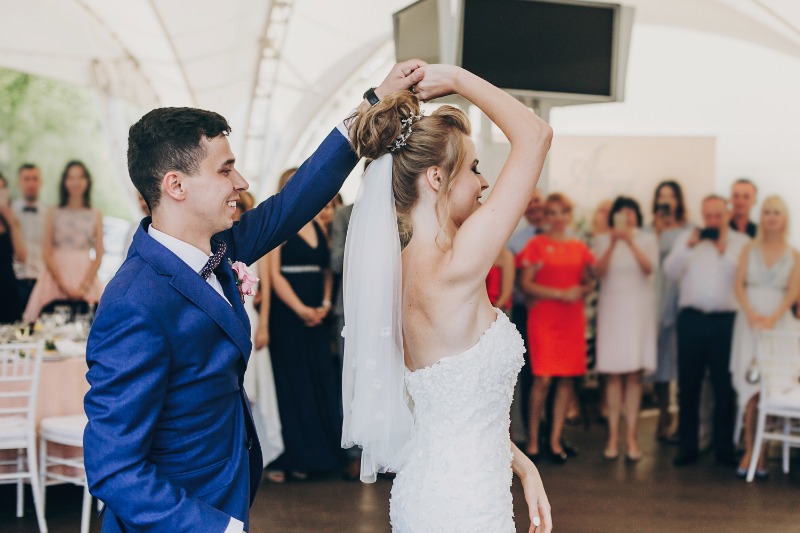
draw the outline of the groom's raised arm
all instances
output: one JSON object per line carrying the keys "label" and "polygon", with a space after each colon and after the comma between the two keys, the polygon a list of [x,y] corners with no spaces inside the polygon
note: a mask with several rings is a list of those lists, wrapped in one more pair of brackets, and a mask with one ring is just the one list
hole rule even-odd
{"label": "groom's raised arm", "polygon": [[231,522],[231,517],[202,501],[189,497],[185,489],[172,483],[148,458],[152,448],[154,431],[164,405],[170,370],[169,343],[160,320],[145,307],[128,298],[119,298],[106,304],[104,312],[98,313],[92,329],[87,352],[89,390],[83,403],[89,420],[84,435],[85,465],[90,492],[104,502],[126,529],[139,532],[152,531],[195,531],[224,532]]}
{"label": "groom's raised arm", "polygon": [[[232,246],[229,255],[236,260],[251,264],[296,233],[319,213],[339,190],[358,160],[352,149],[345,127],[341,125],[331,132],[317,149],[299,168],[280,193],[270,197],[255,208],[242,216],[240,223],[220,235]],[[416,59],[396,64],[374,93],[380,98],[391,93],[407,89],[421,80],[422,76],[418,68],[426,63]],[[365,101],[360,105],[365,106],[371,105]]]}
{"label": "groom's raised arm", "polygon": [[337,128],[331,132],[317,149],[300,167],[279,193],[266,199],[255,208],[243,215],[240,222],[226,233],[233,246],[230,255],[238,260],[251,264],[298,232],[302,227],[317,215],[336,194],[358,161],[347,138]]}

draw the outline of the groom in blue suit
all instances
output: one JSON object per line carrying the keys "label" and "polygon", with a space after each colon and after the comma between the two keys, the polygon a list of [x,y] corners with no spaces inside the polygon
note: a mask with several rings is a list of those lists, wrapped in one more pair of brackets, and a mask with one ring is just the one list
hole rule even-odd
{"label": "groom in blue suit", "polygon": [[[231,222],[237,198],[249,185],[238,172],[227,138],[230,128],[226,120],[216,113],[188,108],[161,108],[148,113],[130,129],[128,159],[130,177],[153,213],[141,222],[126,259],[102,296],[87,348],[89,390],[84,401],[89,421],[84,434],[85,465],[91,493],[106,504],[102,531],[241,532],[249,529],[249,508],[254,499],[262,471],[261,451],[242,381],[251,349],[250,326],[229,261],[251,264],[299,230],[333,197],[357,162],[342,124],[333,130],[282,191],[243,215],[238,225]],[[395,65],[386,80],[360,104],[367,107],[386,94],[408,88],[421,79],[416,60]]]}

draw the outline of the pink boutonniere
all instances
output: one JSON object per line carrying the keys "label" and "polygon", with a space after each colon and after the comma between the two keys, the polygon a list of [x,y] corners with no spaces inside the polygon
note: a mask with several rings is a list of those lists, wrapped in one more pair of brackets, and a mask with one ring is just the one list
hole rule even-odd
{"label": "pink boutonniere", "polygon": [[255,286],[260,280],[251,273],[245,264],[239,261],[233,262],[228,259],[229,263],[235,275],[237,287],[239,291],[242,303],[245,301],[244,296],[251,296],[255,295]]}

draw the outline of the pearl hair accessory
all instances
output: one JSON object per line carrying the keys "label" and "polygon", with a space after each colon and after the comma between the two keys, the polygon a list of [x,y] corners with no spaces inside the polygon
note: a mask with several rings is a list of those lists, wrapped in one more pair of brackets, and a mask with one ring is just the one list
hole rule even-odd
{"label": "pearl hair accessory", "polygon": [[415,121],[419,121],[423,116],[422,114],[416,115],[412,114],[406,119],[401,119],[403,130],[395,141],[394,145],[389,147],[389,151],[393,153],[397,151],[400,148],[406,146],[407,141],[413,131],[411,126]]}

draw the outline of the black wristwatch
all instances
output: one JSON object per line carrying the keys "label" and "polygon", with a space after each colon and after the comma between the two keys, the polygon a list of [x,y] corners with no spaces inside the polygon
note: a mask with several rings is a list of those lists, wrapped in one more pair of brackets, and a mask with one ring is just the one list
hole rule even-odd
{"label": "black wristwatch", "polygon": [[375,87],[371,87],[363,94],[363,98],[369,102],[372,107],[381,101],[380,100],[375,93]]}

